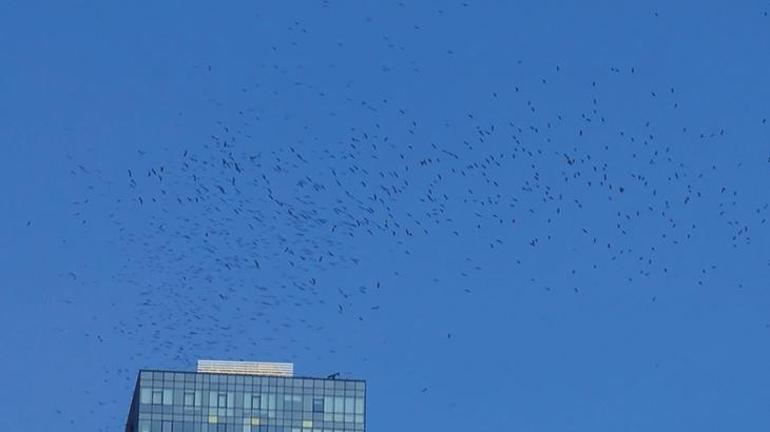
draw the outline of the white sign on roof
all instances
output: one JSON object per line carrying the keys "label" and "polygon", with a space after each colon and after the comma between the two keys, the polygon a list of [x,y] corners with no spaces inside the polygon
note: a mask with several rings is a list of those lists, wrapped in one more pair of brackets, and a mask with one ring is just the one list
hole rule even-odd
{"label": "white sign on roof", "polygon": [[293,363],[259,362],[235,361],[213,360],[198,360],[197,365],[197,372],[202,373],[232,374],[247,375],[259,375],[293,377]]}

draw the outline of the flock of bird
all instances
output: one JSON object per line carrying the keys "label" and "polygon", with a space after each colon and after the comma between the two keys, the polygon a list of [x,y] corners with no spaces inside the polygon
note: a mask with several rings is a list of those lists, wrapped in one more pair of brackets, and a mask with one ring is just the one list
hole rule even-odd
{"label": "flock of bird", "polygon": [[[310,334],[323,331],[322,325],[300,318],[304,309],[321,306],[358,322],[381,308],[376,299],[382,283],[376,280],[348,287],[327,285],[328,276],[360,265],[360,252],[370,247],[397,249],[409,255],[412,244],[450,237],[483,242],[491,249],[510,255],[511,271],[525,259],[537,257],[541,248],[566,244],[597,259],[590,269],[571,269],[571,273],[624,262],[631,265],[627,283],[670,272],[674,264],[660,259],[659,250],[679,245],[684,249],[696,234],[705,235],[688,217],[690,211],[715,202],[714,216],[722,218],[732,234],[723,239],[725,247],[739,248],[752,242],[752,233],[767,223],[768,203],[757,203],[754,213],[739,213],[739,191],[717,183],[723,169],[716,163],[695,168],[681,161],[686,151],[674,143],[724,140],[725,130],[691,131],[683,127],[677,136],[658,137],[654,122],[643,118],[617,125],[599,101],[604,97],[599,82],[586,83],[586,108],[581,113],[543,114],[535,99],[518,98],[522,114],[505,119],[499,112],[487,117],[469,111],[456,124],[424,125],[416,116],[386,100],[359,104],[369,115],[368,125],[358,124],[333,143],[313,138],[309,129],[307,142],[257,144],[253,129],[268,128],[249,107],[237,107],[234,119],[217,121],[212,133],[198,146],[180,147],[167,159],[127,168],[122,178],[127,191],[110,217],[119,231],[119,243],[137,251],[126,266],[125,281],[137,287],[143,316],[155,317],[135,327],[123,321],[115,329],[128,334],[148,325],[159,350],[174,351],[177,361],[190,363],[199,351],[219,345],[224,356],[239,352],[224,336],[236,330],[238,322],[272,327],[252,344],[265,346],[283,328],[296,327]],[[663,98],[670,115],[676,115],[677,101],[673,87],[659,95],[651,91],[649,98]],[[161,337],[164,329],[185,328],[189,332],[184,342]],[[455,269],[460,280],[483,268],[468,255],[468,267]],[[692,276],[692,283],[703,284],[715,264]],[[149,232],[134,229],[138,214],[146,215]],[[489,105],[504,97],[503,90],[491,90]],[[436,127],[446,130],[443,140],[429,138]],[[507,97],[514,98],[522,89],[516,88]],[[464,286],[464,293],[472,294],[473,286]]]}
{"label": "flock of bird", "polygon": [[[675,273],[695,286],[709,284],[709,275],[719,269],[716,261],[683,271],[667,251],[687,251],[708,236],[710,243],[739,251],[751,245],[755,234],[767,229],[768,201],[746,199],[730,182],[728,161],[690,159],[691,148],[729,143],[730,131],[719,127],[672,127],[682,107],[676,88],[667,85],[645,90],[628,84],[628,93],[645,100],[646,111],[636,117],[618,114],[603,83],[612,80],[630,83],[641,71],[613,66],[601,77],[569,90],[581,97],[571,105],[553,106],[538,97],[543,92],[561,92],[570,70],[555,64],[539,78],[521,80],[505,88],[489,88],[476,109],[456,107],[452,120],[426,119],[398,98],[359,99],[307,84],[298,90],[308,102],[353,114],[326,113],[339,128],[309,126],[283,119],[259,100],[280,100],[283,96],[268,86],[243,87],[238,103],[210,100],[220,119],[211,121],[209,134],[195,142],[169,145],[170,150],[137,149],[136,162],[111,179],[109,198],[112,210],[102,215],[114,229],[113,240],[127,255],[119,280],[134,289],[138,320],[118,319],[111,331],[151,348],[135,354],[137,363],[162,355],[173,363],[190,364],[204,352],[237,357],[250,349],[313,356],[323,355],[302,344],[312,336],[325,338],[329,355],[353,346],[325,329],[329,322],[312,318],[325,315],[362,327],[372,316],[397,316],[398,311],[384,305],[382,293],[411,289],[391,282],[400,268],[372,262],[375,249],[387,256],[407,257],[426,244],[474,245],[454,250],[463,260],[457,267],[437,270],[435,263],[424,263],[438,296],[453,288],[471,299],[482,288],[472,282],[474,275],[484,271],[507,272],[517,288],[582,294],[577,275],[623,267],[625,284],[633,284]],[[559,275],[575,282],[559,286],[527,267],[540,257],[559,250],[587,257]],[[338,276],[362,267],[381,269],[366,280],[340,285]],[[508,265],[491,269],[474,252],[479,246]],[[291,131],[265,143],[279,123]],[[704,229],[696,223],[705,212],[715,223]],[[200,68],[200,73],[215,76],[219,70],[216,64]],[[73,175],[89,177],[93,171],[74,167]],[[648,301],[660,302],[661,292],[649,291]],[[770,127],[764,117],[756,119],[756,128]],[[253,332],[244,349],[240,333]],[[132,371],[121,370],[127,383],[133,383]],[[450,328],[443,337],[452,342],[457,339]]]}

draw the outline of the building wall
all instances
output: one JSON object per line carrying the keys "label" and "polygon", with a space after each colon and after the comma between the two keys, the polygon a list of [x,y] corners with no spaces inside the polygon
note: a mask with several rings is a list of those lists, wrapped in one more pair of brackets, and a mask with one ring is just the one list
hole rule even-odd
{"label": "building wall", "polygon": [[126,424],[125,432],[136,432],[137,428],[139,401],[139,379],[137,376],[137,381],[132,399],[128,417]]}
{"label": "building wall", "polygon": [[356,380],[335,380],[308,378],[231,375],[157,371],[140,371],[137,396],[138,416],[135,432],[344,432],[365,430],[365,382]]}

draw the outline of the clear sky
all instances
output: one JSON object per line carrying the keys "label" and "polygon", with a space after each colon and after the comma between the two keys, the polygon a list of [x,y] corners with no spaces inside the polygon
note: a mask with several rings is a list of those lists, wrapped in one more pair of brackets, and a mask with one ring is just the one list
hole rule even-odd
{"label": "clear sky", "polygon": [[0,1],[0,306],[1,430],[121,431],[138,368],[193,369],[195,358],[293,361],[299,375],[333,374],[368,379],[368,428],[372,431],[770,431],[770,122],[770,22],[768,1],[295,1],[28,1]]}

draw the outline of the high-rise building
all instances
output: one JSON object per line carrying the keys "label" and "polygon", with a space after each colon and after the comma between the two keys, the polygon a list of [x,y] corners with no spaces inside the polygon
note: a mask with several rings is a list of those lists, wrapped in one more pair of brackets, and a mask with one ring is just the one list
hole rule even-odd
{"label": "high-rise building", "polygon": [[125,432],[353,432],[365,431],[366,405],[366,383],[362,380],[338,378],[335,374],[326,378],[294,377],[292,363],[233,362],[229,361],[199,361],[196,372],[141,370],[137,380]]}

